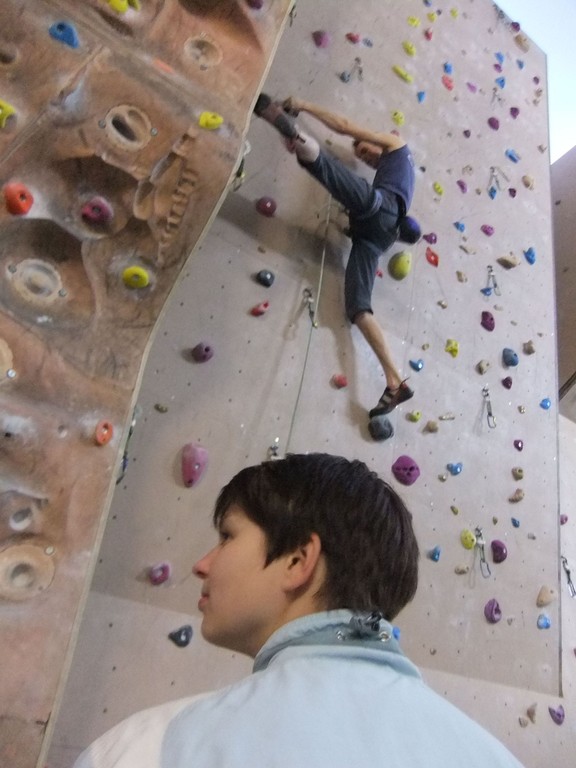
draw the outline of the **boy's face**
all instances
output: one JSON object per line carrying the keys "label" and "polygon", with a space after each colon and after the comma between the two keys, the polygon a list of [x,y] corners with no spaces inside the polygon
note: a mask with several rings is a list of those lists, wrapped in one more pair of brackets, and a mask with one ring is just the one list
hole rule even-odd
{"label": "boy's face", "polygon": [[264,532],[248,518],[239,506],[233,504],[225,514],[219,529],[219,543],[194,565],[193,571],[202,581],[202,591],[198,606],[203,616],[201,629],[203,637],[213,644],[246,654],[254,657],[271,634],[284,623],[281,619],[285,605],[285,593],[283,589],[284,559],[279,558],[265,567],[266,555],[266,538]]}

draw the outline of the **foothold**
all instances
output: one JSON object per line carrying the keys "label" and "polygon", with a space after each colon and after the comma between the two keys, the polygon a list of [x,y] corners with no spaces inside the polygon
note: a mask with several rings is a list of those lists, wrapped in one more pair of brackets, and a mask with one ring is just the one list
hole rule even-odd
{"label": "foothold", "polygon": [[425,234],[422,236],[425,241],[432,245],[437,243],[437,235],[434,233],[427,233],[429,234]]}
{"label": "foothold", "polygon": [[400,126],[404,125],[405,121],[405,119],[404,114],[400,111],[397,110],[392,113],[392,119],[395,124],[399,126]]}
{"label": "foothold", "polygon": [[464,129],[463,131],[463,135],[465,138],[469,138],[471,137],[471,133],[470,129]]}
{"label": "foothold", "polygon": [[463,466],[464,465],[460,462],[456,463],[449,463],[446,467],[450,474],[454,476],[458,475],[462,472]]}
{"label": "foothold", "polygon": [[132,266],[123,270],[122,277],[125,286],[132,289],[139,289],[147,287],[150,281],[150,277],[148,271],[142,267]]}
{"label": "foothold", "polygon": [[548,708],[549,713],[554,723],[561,726],[564,721],[565,715],[564,707],[560,704],[557,708],[549,707]]}
{"label": "foothold", "polygon": [[470,82],[467,82],[466,84],[469,91],[473,93],[476,93],[478,89],[476,85]]}
{"label": "foothold", "polygon": [[510,197],[515,198],[517,194],[517,190],[514,188],[509,188],[508,191]]}
{"label": "foothold", "polygon": [[470,569],[471,568],[467,565],[458,565],[454,568],[454,572],[458,575],[464,575],[469,573]]}
{"label": "foothold", "polygon": [[498,257],[497,261],[500,265],[506,269],[512,269],[520,264],[520,260],[511,253],[507,256]]}
{"label": "foothold", "polygon": [[407,72],[404,68],[398,65],[393,65],[392,69],[401,79],[408,83],[412,83],[414,79],[412,75]]}
{"label": "foothold", "polygon": [[98,422],[95,429],[94,438],[97,445],[103,446],[109,443],[113,436],[114,432],[113,424],[109,421],[104,419]]}
{"label": "foothold", "polygon": [[520,452],[523,450],[523,441],[519,439],[515,439],[513,444],[516,449]]}
{"label": "foothold", "polygon": [[416,52],[416,48],[414,44],[412,42],[408,41],[404,41],[402,44],[404,50],[408,55],[413,56],[414,56]]}
{"label": "foothold", "polygon": [[0,100],[0,129],[5,129],[8,119],[16,115],[16,111],[14,107],[10,104],[4,100]]}
{"label": "foothold", "polygon": [[524,496],[524,492],[521,488],[517,488],[512,496],[509,497],[509,502],[513,503],[517,503],[523,500]]}
{"label": "foothold", "polygon": [[208,461],[208,454],[207,450],[197,443],[188,443],[182,448],[181,461],[182,476],[185,485],[188,487],[195,485],[199,482],[206,468]]}
{"label": "foothold", "polygon": [[360,42],[361,38],[360,34],[350,32],[345,35],[345,36],[348,41],[354,44],[358,44]]}
{"label": "foothold", "polygon": [[4,186],[3,190],[6,208],[11,215],[24,215],[28,213],[34,203],[34,199],[30,191],[23,183],[13,182]]}
{"label": "foothold", "polygon": [[538,629],[549,629],[551,626],[551,621],[550,617],[545,614],[539,614],[537,621],[537,625]]}
{"label": "foothold", "polygon": [[526,260],[530,265],[534,265],[534,264],[536,260],[536,255],[535,251],[533,247],[528,248],[528,249],[523,251],[524,257],[525,255]]}
{"label": "foothold", "polygon": [[535,354],[535,346],[533,341],[529,339],[529,341],[523,343],[523,350],[524,354],[529,355]]}
{"label": "foothold", "polygon": [[505,152],[505,156],[513,162],[515,163],[519,162],[520,158],[516,152],[512,149],[507,149]]}
{"label": "foothold", "polygon": [[445,346],[445,351],[455,358],[458,354],[459,350],[459,344],[456,340],[452,339],[447,339]]}
{"label": "foothold", "polygon": [[428,556],[432,561],[437,562],[439,561],[441,553],[441,549],[439,546],[435,546],[433,549],[428,552]]}
{"label": "foothold", "polygon": [[518,717],[519,723],[522,728],[526,728],[527,727],[529,723],[528,719],[522,716]]}
{"label": "foothold", "polygon": [[372,438],[377,441],[382,441],[388,439],[394,435],[394,431],[391,421],[384,415],[379,415],[370,419],[368,426],[369,431]]}
{"label": "foothold", "polygon": [[421,23],[421,21],[419,17],[413,16],[409,16],[407,20],[409,25],[415,28],[419,27]]}
{"label": "foothold", "polygon": [[431,41],[433,37],[433,30],[429,29],[428,29],[424,31],[424,36],[426,40]]}
{"label": "foothold", "polygon": [[149,582],[153,585],[156,586],[163,584],[171,577],[171,565],[167,562],[163,562],[154,565],[149,568],[147,574]]}
{"label": "foothold", "polygon": [[424,428],[426,432],[434,433],[438,432],[439,426],[437,421],[433,420],[429,420],[426,424]]}
{"label": "foothold", "polygon": [[339,78],[342,82],[346,83],[350,81],[351,77],[350,73],[346,71],[344,71],[340,73]]}
{"label": "foothold", "polygon": [[155,410],[159,412],[160,413],[167,413],[169,409],[168,408],[168,407],[162,404],[158,403],[157,402],[154,406]]}
{"label": "foothold", "polygon": [[498,130],[500,126],[499,121],[496,117],[490,117],[487,122],[488,122],[489,127],[490,127],[494,130]]}
{"label": "foothold", "polygon": [[411,368],[415,371],[420,371],[422,370],[424,366],[424,362],[421,358],[417,360],[410,360],[409,363]]}
{"label": "foothold", "polygon": [[513,119],[516,119],[519,115],[520,111],[519,108],[515,107],[511,107],[510,110],[510,114]]}
{"label": "foothold", "polygon": [[260,316],[266,313],[270,305],[268,301],[255,305],[250,311],[250,314],[254,316]]}
{"label": "foothold", "polygon": [[524,414],[525,414],[526,410],[525,406],[521,405],[517,407],[519,408],[518,409],[519,413]]}
{"label": "foothold", "polygon": [[502,358],[503,364],[507,367],[514,367],[518,365],[519,360],[518,356],[516,352],[509,348],[504,348],[502,354]]}
{"label": "foothold", "polygon": [[452,421],[456,418],[454,414],[450,412],[440,415],[439,419],[442,421]]}
{"label": "foothold", "polygon": [[497,600],[493,598],[489,600],[486,604],[484,608],[484,614],[488,622],[492,623],[496,623],[500,621],[502,617],[502,613],[501,609]]}
{"label": "foothold", "polygon": [[528,708],[526,713],[530,721],[535,725],[536,719],[537,707],[537,703],[534,703]]}
{"label": "foothold", "polygon": [[371,38],[366,37],[362,39],[362,44],[365,46],[370,48],[373,47],[373,42]]}
{"label": "foothold", "polygon": [[406,455],[400,455],[392,466],[392,472],[397,481],[407,486],[413,484],[418,478],[420,474],[420,470],[416,462],[410,457]]}
{"label": "foothold", "polygon": [[196,346],[192,348],[191,353],[192,357],[195,362],[203,363],[209,360],[213,357],[214,352],[213,347],[205,342],[199,342]]}
{"label": "foothold", "polygon": [[84,220],[91,224],[107,224],[113,219],[114,213],[113,209],[109,202],[104,198],[100,196],[95,196],[85,203],[81,209],[81,215]]}
{"label": "foothold", "polygon": [[412,411],[407,414],[406,417],[409,421],[413,422],[417,422],[421,419],[422,415],[422,411]]}
{"label": "foothold", "polygon": [[522,480],[524,477],[524,470],[520,467],[513,467],[512,470],[512,474],[515,480]]}
{"label": "foothold", "polygon": [[442,482],[446,482],[447,478],[447,476],[446,474],[442,474],[438,476],[438,479]]}
{"label": "foothold", "polygon": [[483,311],[481,317],[481,324],[483,328],[490,332],[494,331],[495,325],[495,319],[492,313],[488,311]]}
{"label": "foothold", "polygon": [[520,526],[520,522],[519,520],[515,518],[511,518],[511,522],[514,528],[519,528]]}
{"label": "foothold", "polygon": [[471,550],[475,547],[477,540],[476,535],[469,529],[464,529],[461,533],[460,540],[465,549]]}
{"label": "foothold", "polygon": [[564,514],[561,514],[560,517],[560,525],[565,525],[568,521],[568,515]]}
{"label": "foothold", "polygon": [[507,548],[505,544],[500,540],[495,540],[491,541],[492,558],[494,563],[499,564],[505,561],[508,555]]}
{"label": "foothold", "polygon": [[440,300],[436,303],[442,308],[445,309],[448,307],[448,302],[444,299]]}
{"label": "foothold", "polygon": [[256,201],[256,208],[259,213],[267,217],[271,217],[275,214],[277,207],[276,201],[272,198],[267,196],[263,196]]}
{"label": "foothold", "polygon": [[338,389],[346,388],[348,384],[347,378],[344,374],[334,374],[331,379],[332,384]]}
{"label": "foothold", "polygon": [[193,634],[193,630],[191,625],[183,625],[182,627],[169,633],[168,637],[173,643],[179,647],[184,647],[188,646],[191,641]]}
{"label": "foothold", "polygon": [[434,191],[440,196],[442,196],[444,192],[444,190],[442,186],[439,182],[434,182],[433,187]]}
{"label": "foothold", "polygon": [[545,410],[549,410],[550,409],[552,404],[550,398],[544,398],[544,399],[540,401],[540,407]]}
{"label": "foothold", "polygon": [[545,585],[541,587],[536,600],[536,605],[539,607],[544,607],[550,604],[557,599],[557,592],[552,588]]}
{"label": "foothold", "polygon": [[490,362],[484,359],[482,360],[481,360],[477,363],[476,368],[477,372],[483,375],[487,372],[490,367]]}
{"label": "foothold", "polygon": [[77,48],[79,45],[79,40],[76,29],[73,24],[61,21],[55,23],[49,27],[49,34],[54,39],[73,48]]}
{"label": "foothold", "polygon": [[265,287],[270,287],[273,283],[275,279],[274,274],[268,270],[263,269],[259,271],[256,275],[256,281]]}
{"label": "foothold", "polygon": [[410,273],[412,262],[412,254],[407,251],[402,251],[392,255],[388,262],[388,271],[391,276],[392,277],[397,280],[402,280]]}
{"label": "foothold", "polygon": [[480,229],[484,234],[488,236],[492,236],[494,233],[494,227],[490,225],[486,224],[483,224]]}
{"label": "foothold", "polygon": [[318,30],[313,32],[312,33],[312,37],[316,46],[320,48],[326,48],[330,46],[331,42],[331,36],[327,31],[323,30]]}
{"label": "foothold", "polygon": [[457,271],[456,274],[457,278],[460,283],[466,283],[468,280],[466,274],[461,271]]}
{"label": "foothold", "polygon": [[439,263],[439,257],[437,253],[428,246],[426,249],[426,259],[433,267],[438,267]]}
{"label": "foothold", "polygon": [[198,121],[199,126],[205,129],[210,130],[215,130],[219,128],[224,122],[224,118],[220,115],[218,113],[205,111],[200,114]]}
{"label": "foothold", "polygon": [[450,509],[455,516],[459,514],[459,509],[455,505],[451,505]]}
{"label": "foothold", "polygon": [[526,189],[533,190],[535,186],[535,183],[534,178],[528,175],[524,175],[522,178],[522,182]]}

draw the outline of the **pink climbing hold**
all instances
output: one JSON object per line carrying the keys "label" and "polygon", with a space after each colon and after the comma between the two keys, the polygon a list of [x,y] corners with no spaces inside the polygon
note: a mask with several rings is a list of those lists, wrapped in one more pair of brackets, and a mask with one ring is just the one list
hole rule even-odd
{"label": "pink climbing hold", "polygon": [[361,38],[360,34],[351,32],[348,32],[345,37],[348,41],[354,44],[358,44],[360,42]]}
{"label": "pink climbing hold", "polygon": [[275,213],[277,208],[277,204],[273,198],[267,196],[263,196],[256,201],[256,208],[259,213],[267,217],[272,217]]}
{"label": "pink climbing hold", "polygon": [[467,82],[467,87],[470,92],[475,93],[477,92],[477,86],[474,84],[470,82]]}
{"label": "pink climbing hold", "polygon": [[346,376],[343,374],[334,374],[332,377],[332,382],[335,387],[339,389],[347,387],[348,383]]}
{"label": "pink climbing hold", "polygon": [[426,29],[424,33],[424,36],[426,40],[431,41],[433,37],[433,31],[430,29]]}
{"label": "pink climbing hold", "polygon": [[568,521],[568,515],[564,514],[561,514],[560,517],[560,525],[565,525]]}
{"label": "pink climbing hold", "polygon": [[113,218],[113,209],[109,202],[104,198],[100,196],[95,196],[85,203],[81,209],[81,215],[83,220],[91,224],[100,225],[109,223]]}
{"label": "pink climbing hold", "polygon": [[481,231],[486,235],[491,237],[494,233],[494,229],[491,225],[485,224],[484,223],[481,227]]}
{"label": "pink climbing hold", "polygon": [[498,130],[500,126],[499,120],[495,117],[491,116],[487,121],[489,126],[490,127],[494,130]]}
{"label": "pink climbing hold", "polygon": [[148,580],[152,585],[157,586],[166,582],[170,578],[171,572],[171,565],[167,562],[162,562],[150,567],[148,570]]}
{"label": "pink climbing hold", "polygon": [[320,48],[328,48],[331,42],[331,37],[329,33],[324,30],[317,30],[312,33],[312,35],[315,45]]}
{"label": "pink climbing hold", "polygon": [[435,244],[437,241],[437,235],[434,233],[427,233],[429,234],[425,234],[422,236],[425,241],[430,244]]}
{"label": "pink climbing hold", "polygon": [[462,193],[466,193],[468,189],[467,184],[464,180],[460,179],[456,182]]}
{"label": "pink climbing hold", "polygon": [[454,88],[454,81],[452,77],[446,74],[442,76],[442,83],[447,90],[452,91]]}
{"label": "pink climbing hold", "polygon": [[200,445],[196,443],[189,443],[183,446],[181,460],[182,476],[184,483],[187,487],[191,487],[199,482],[206,468],[208,460],[208,452]]}
{"label": "pink climbing hold", "polygon": [[252,307],[250,314],[254,316],[260,316],[264,314],[268,310],[270,306],[268,300]]}

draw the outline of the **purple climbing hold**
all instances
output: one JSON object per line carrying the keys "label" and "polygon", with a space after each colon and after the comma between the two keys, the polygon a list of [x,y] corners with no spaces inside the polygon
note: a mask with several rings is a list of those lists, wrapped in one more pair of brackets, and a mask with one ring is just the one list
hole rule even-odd
{"label": "purple climbing hold", "polygon": [[514,446],[520,453],[523,449],[524,445],[522,440],[518,439],[515,439],[513,445],[514,443]]}
{"label": "purple climbing hold", "polygon": [[507,389],[511,389],[513,382],[512,378],[509,376],[502,379],[502,385]]}
{"label": "purple climbing hold", "polygon": [[481,231],[486,235],[491,237],[494,233],[494,227],[491,227],[493,226],[487,224],[483,224],[481,227]]}
{"label": "purple climbing hold", "polygon": [[407,486],[413,484],[418,478],[420,474],[420,470],[416,462],[410,457],[406,455],[400,455],[392,466],[392,472],[397,481]]}
{"label": "purple climbing hold", "polygon": [[463,132],[464,137],[466,138],[470,138],[471,134],[471,132],[469,129],[465,129]]}
{"label": "purple climbing hold", "polygon": [[214,353],[213,349],[210,345],[205,342],[199,342],[191,351],[191,356],[195,362],[205,362],[212,358]]}
{"label": "purple climbing hold", "polygon": [[253,9],[258,10],[262,9],[262,8],[264,4],[264,0],[246,0],[248,6]]}
{"label": "purple climbing hold", "polygon": [[323,30],[317,30],[312,33],[312,35],[315,45],[320,48],[328,48],[331,42],[331,37],[327,31]]}
{"label": "purple climbing hold", "polygon": [[181,467],[184,484],[188,487],[195,485],[201,478],[208,462],[208,451],[199,444],[189,443],[183,447],[181,457]]}
{"label": "purple climbing hold", "polygon": [[518,116],[520,112],[519,108],[515,107],[511,107],[510,110],[510,114],[514,120],[515,119],[518,117]]}
{"label": "purple climbing hold", "polygon": [[483,311],[481,318],[481,324],[483,328],[490,332],[494,330],[495,326],[495,321],[494,317],[492,313],[488,311]]}
{"label": "purple climbing hold", "polygon": [[510,197],[515,198],[517,194],[517,190],[514,188],[509,188],[508,192]]}
{"label": "purple climbing hold", "polygon": [[272,198],[267,196],[263,196],[256,201],[256,208],[259,213],[267,217],[271,217],[274,216],[277,206],[276,201]]}
{"label": "purple climbing hold", "polygon": [[477,91],[478,90],[476,85],[470,82],[467,82],[466,84],[469,91],[473,93],[476,93]]}
{"label": "purple climbing hold", "polygon": [[457,182],[457,184],[462,193],[466,193],[468,189],[467,184],[464,180],[460,179]]}
{"label": "purple climbing hold", "polygon": [[167,562],[162,562],[150,567],[148,570],[148,579],[151,584],[156,586],[163,584],[170,578],[171,572],[171,565]]}
{"label": "purple climbing hold", "polygon": [[492,557],[494,563],[499,564],[505,561],[508,554],[506,545],[502,541],[498,540],[493,540],[491,543]]}
{"label": "purple climbing hold", "polygon": [[551,717],[554,723],[561,726],[564,721],[565,716],[565,712],[563,706],[559,704],[558,708],[549,707],[548,710]]}
{"label": "purple climbing hold", "polygon": [[502,617],[502,613],[498,602],[495,598],[491,598],[486,604],[484,608],[484,614],[488,622],[492,623],[496,623],[500,621]]}
{"label": "purple climbing hold", "polygon": [[565,525],[568,521],[568,515],[564,514],[561,514],[560,517],[560,525]]}
{"label": "purple climbing hold", "polygon": [[434,233],[423,234],[423,239],[430,244],[435,244],[437,241],[437,235]]}
{"label": "purple climbing hold", "polygon": [[114,214],[113,209],[109,202],[104,198],[100,196],[95,196],[88,201],[82,206],[81,211],[82,219],[90,224],[99,225],[108,224],[113,218]]}
{"label": "purple climbing hold", "polygon": [[516,33],[520,32],[521,28],[521,25],[517,22],[511,22],[511,24],[510,26],[512,31]]}
{"label": "purple climbing hold", "polygon": [[499,120],[495,117],[491,116],[488,120],[488,125],[494,130],[498,130],[500,125]]}
{"label": "purple climbing hold", "polygon": [[186,647],[190,643],[193,634],[193,630],[191,625],[183,625],[182,627],[169,633],[168,637],[173,643],[179,647]]}

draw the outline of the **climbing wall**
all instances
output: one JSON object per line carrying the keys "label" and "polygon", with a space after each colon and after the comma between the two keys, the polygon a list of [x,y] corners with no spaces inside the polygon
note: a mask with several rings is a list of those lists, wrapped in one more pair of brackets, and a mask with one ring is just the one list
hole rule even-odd
{"label": "climbing wall", "polygon": [[[533,765],[542,765],[557,727],[542,705],[534,729],[525,710],[539,695],[556,708],[560,697],[559,530],[556,370],[545,56],[489,0],[468,0],[432,7],[420,0],[299,3],[293,23],[286,29],[264,88],[275,97],[296,94],[348,115],[376,130],[399,130],[412,147],[417,167],[417,187],[412,213],[420,220],[426,237],[411,249],[411,272],[400,282],[389,276],[384,256],[374,292],[374,308],[391,341],[394,357],[417,394],[389,417],[395,434],[383,442],[371,438],[367,414],[384,389],[382,374],[360,334],[343,319],[342,273],[350,245],[342,231],[347,221],[338,205],[298,166],[270,126],[254,118],[249,130],[244,167],[195,257],[187,264],[158,331],[141,387],[126,473],[118,485],[95,573],[85,621],[49,760],[50,768],[64,767],[91,740],[135,710],[222,685],[248,673],[249,661],[209,646],[199,637],[198,588],[191,566],[216,540],[209,521],[217,491],[240,467],[291,451],[328,451],[362,459],[394,484],[412,509],[422,551],[420,590],[414,602],[397,619],[407,654],[485,723],[494,712],[492,725],[518,755],[539,755]],[[371,171],[354,163],[349,141],[328,132],[302,115],[302,123],[343,160],[371,179]],[[400,485],[390,470],[400,456],[409,456],[421,473],[411,486]],[[188,488],[181,469],[184,447],[196,450],[197,474]],[[190,626],[191,642],[179,648],[168,635]],[[520,744],[519,714],[528,724]]]}
{"label": "climbing wall", "polygon": [[89,0],[83,3],[4,0],[0,36],[0,373],[1,377],[0,596],[2,707],[0,719],[0,763],[15,768],[35,765],[64,678],[70,650],[123,452],[149,339],[167,297],[185,261],[215,213],[241,157],[247,120],[291,4],[289,0],[250,1],[158,0]]}

